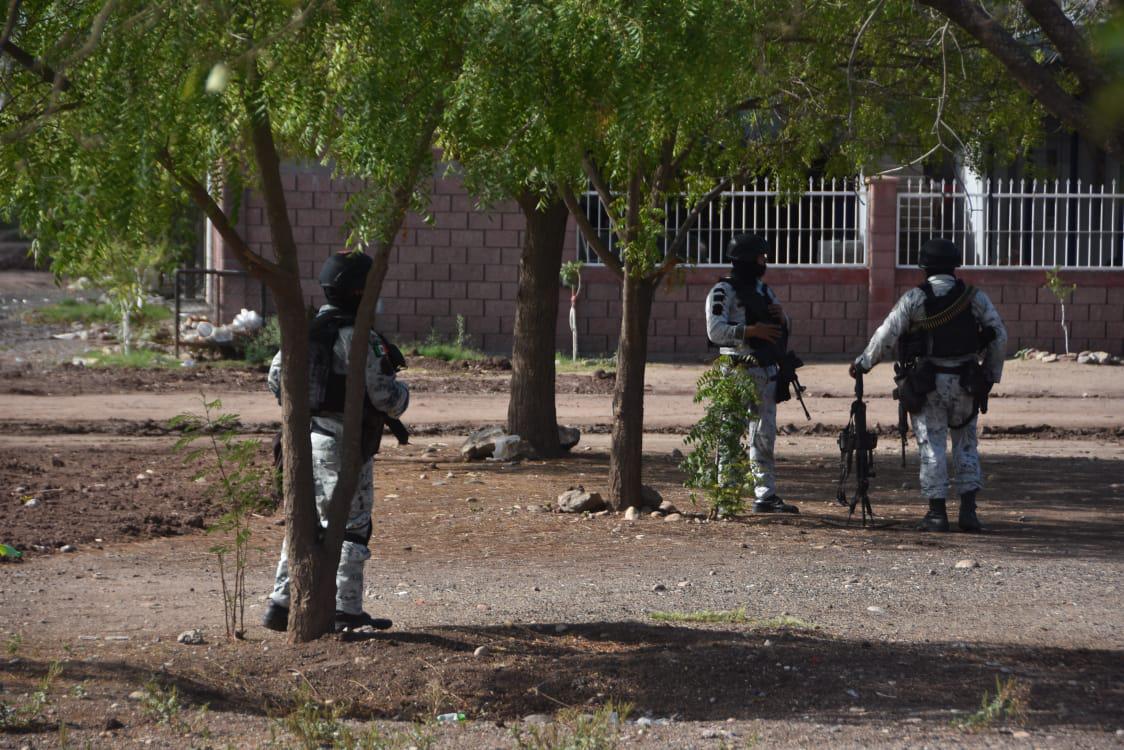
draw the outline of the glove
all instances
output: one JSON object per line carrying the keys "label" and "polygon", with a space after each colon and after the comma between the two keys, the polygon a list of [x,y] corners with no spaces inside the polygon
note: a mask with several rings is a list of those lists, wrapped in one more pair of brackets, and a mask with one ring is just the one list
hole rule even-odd
{"label": "glove", "polygon": [[848,369],[848,373],[853,379],[857,379],[860,375],[864,374],[869,371],[860,366],[857,361],[856,362],[852,362]]}

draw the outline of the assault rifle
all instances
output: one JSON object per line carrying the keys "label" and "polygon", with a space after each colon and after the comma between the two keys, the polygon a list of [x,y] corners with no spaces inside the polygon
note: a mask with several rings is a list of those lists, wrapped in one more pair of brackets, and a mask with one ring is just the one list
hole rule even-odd
{"label": "assault rifle", "polygon": [[[863,376],[860,371],[855,378],[855,399],[851,406],[849,423],[840,434],[838,442],[841,453],[841,469],[837,499],[837,504],[849,508],[848,521],[853,515],[855,508],[861,504],[862,526],[867,527],[868,517],[872,523],[874,516],[868,494],[870,477],[875,476],[874,465],[874,450],[877,444],[877,433],[867,429],[866,407],[863,397]],[[853,469],[856,479],[856,491],[849,501],[844,486]]]}
{"label": "assault rifle", "polygon": [[776,399],[777,403],[781,403],[790,399],[793,391],[809,422],[811,417],[803,398],[806,387],[801,384],[796,370],[805,364],[792,350],[788,350],[780,359],[777,378]]}

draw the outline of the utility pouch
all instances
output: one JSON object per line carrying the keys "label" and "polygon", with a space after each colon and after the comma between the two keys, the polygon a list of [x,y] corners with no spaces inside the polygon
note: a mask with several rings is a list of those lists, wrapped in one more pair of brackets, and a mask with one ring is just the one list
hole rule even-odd
{"label": "utility pouch", "polygon": [[928,394],[936,388],[936,374],[931,363],[924,360],[911,366],[895,363],[895,387],[893,397],[898,400],[908,413],[917,414],[922,411],[926,403]]}
{"label": "utility pouch", "polygon": [[973,362],[965,366],[965,370],[960,377],[960,385],[970,395],[974,398],[976,406],[981,413],[987,413],[989,395],[993,385],[988,377],[986,372],[980,364]]}

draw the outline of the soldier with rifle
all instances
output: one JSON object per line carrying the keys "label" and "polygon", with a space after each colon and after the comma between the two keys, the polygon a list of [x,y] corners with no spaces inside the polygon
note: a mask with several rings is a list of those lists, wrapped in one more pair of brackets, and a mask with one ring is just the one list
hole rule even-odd
{"label": "soldier with rifle", "polygon": [[925,282],[903,294],[864,350],[850,367],[851,377],[860,377],[893,352],[896,357],[895,397],[911,416],[920,456],[920,485],[930,508],[917,528],[924,531],[947,532],[950,528],[946,507],[949,482],[945,443],[951,432],[953,473],[959,500],[958,527],[965,532],[984,531],[977,515],[977,494],[983,485],[978,453],[977,416],[986,411],[989,392],[1002,376],[1007,333],[999,314],[985,293],[955,278],[955,268],[961,266],[961,253],[954,243],[946,239],[931,239],[921,246],[919,264],[926,274]]}
{"label": "soldier with rifle", "polygon": [[[309,376],[313,473],[316,505],[321,524],[327,526],[327,512],[341,469],[344,400],[350,347],[354,332],[355,317],[372,261],[366,254],[341,252],[328,258],[318,278],[327,300],[309,326]],[[398,370],[406,365],[400,351],[372,330],[366,364],[360,478],[350,506],[336,578],[335,631],[369,626],[380,630],[391,627],[391,620],[371,617],[362,610],[364,564],[371,556],[368,546],[372,531],[373,459],[378,450],[385,424],[403,444],[407,439],[407,432],[398,419],[409,404],[409,388],[395,377]],[[286,631],[290,605],[287,551],[283,545],[269,602],[261,622],[270,630]],[[281,352],[272,361],[267,380],[270,390],[280,399]]]}
{"label": "soldier with rifle", "polygon": [[733,238],[726,253],[733,264],[733,275],[721,279],[709,292],[706,303],[707,332],[710,342],[719,346],[721,354],[730,356],[740,367],[745,367],[756,382],[758,401],[747,418],[750,458],[753,464],[756,496],[752,509],[754,513],[799,513],[798,507],[786,502],[776,494],[774,448],[777,430],[776,405],[791,398],[790,389],[794,387],[802,405],[802,387],[796,377],[795,369],[803,364],[786,346],[790,323],[774,293],[762,280],[767,268],[768,246],[762,236],[744,233]]}

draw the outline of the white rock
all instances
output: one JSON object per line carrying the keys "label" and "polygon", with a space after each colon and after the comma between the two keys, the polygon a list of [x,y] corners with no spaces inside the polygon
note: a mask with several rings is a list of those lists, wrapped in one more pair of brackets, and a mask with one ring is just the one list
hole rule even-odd
{"label": "white rock", "polygon": [[28,508],[36,508],[40,506],[41,502],[39,498],[31,498],[23,504],[23,507]]}
{"label": "white rock", "polygon": [[977,561],[970,559],[964,559],[957,562],[954,567],[957,569],[969,569],[981,567]]}
{"label": "white rock", "polygon": [[77,547],[70,544],[60,546],[59,551],[65,553],[70,553],[77,552]]}
{"label": "white rock", "polygon": [[664,519],[665,522],[673,522],[682,520],[683,516],[679,513],[675,512],[667,515]]}
{"label": "white rock", "polygon": [[145,691],[139,690],[131,692],[128,696],[128,700],[139,701],[143,700],[147,695]]}
{"label": "white rock", "polygon": [[490,647],[486,645],[481,645],[475,649],[473,653],[474,657],[481,657],[489,655],[491,651]]}
{"label": "white rock", "polygon": [[875,614],[879,614],[884,613],[885,610],[883,608],[876,606],[872,605],[867,607],[867,611]]}
{"label": "white rock", "polygon": [[1057,362],[1059,358],[1057,354],[1051,353],[1041,359],[1042,363],[1052,363]]}
{"label": "white rock", "polygon": [[624,516],[625,520],[630,521],[635,521],[639,519],[640,515],[640,510],[635,506],[631,506],[626,509]]}

